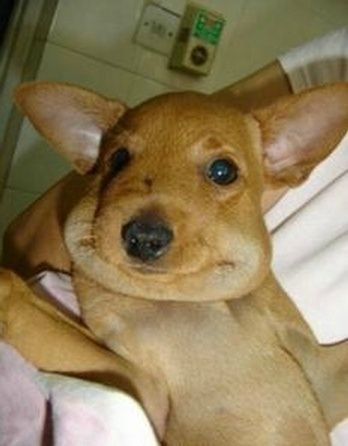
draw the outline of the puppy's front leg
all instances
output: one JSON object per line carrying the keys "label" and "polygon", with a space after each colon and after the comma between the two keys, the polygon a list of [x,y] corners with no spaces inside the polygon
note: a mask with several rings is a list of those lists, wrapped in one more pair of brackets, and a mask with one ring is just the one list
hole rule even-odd
{"label": "puppy's front leg", "polygon": [[319,363],[322,369],[322,377],[321,388],[317,391],[319,392],[323,407],[329,421],[331,429],[344,419],[348,417],[348,342],[333,345],[321,346],[320,351]]}
{"label": "puppy's front leg", "polygon": [[48,303],[36,297],[21,279],[12,272],[5,270],[0,270],[0,337],[20,352],[22,356],[43,371],[60,373],[82,378],[108,385],[124,391],[140,402],[146,410],[159,437],[163,436],[168,405],[167,396],[163,383],[159,382],[120,356],[106,349],[87,328],[74,322]]}
{"label": "puppy's front leg", "polygon": [[287,348],[299,362],[312,386],[318,400],[323,410],[324,415],[328,425],[332,429],[340,422],[347,418],[348,414],[348,341],[330,345],[319,345],[316,341],[312,334],[308,331],[297,329],[289,329],[283,338],[284,344]]}

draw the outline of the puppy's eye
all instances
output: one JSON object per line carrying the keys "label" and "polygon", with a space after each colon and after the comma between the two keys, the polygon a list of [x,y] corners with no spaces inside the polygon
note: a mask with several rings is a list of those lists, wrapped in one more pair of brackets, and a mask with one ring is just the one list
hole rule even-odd
{"label": "puppy's eye", "polygon": [[226,159],[216,159],[208,166],[207,173],[208,178],[214,182],[219,185],[228,185],[232,183],[238,179],[239,175],[239,171],[238,167],[232,160]]}
{"label": "puppy's eye", "polygon": [[131,157],[131,156],[127,148],[123,147],[121,147],[113,154],[110,160],[110,173],[115,176],[129,164]]}

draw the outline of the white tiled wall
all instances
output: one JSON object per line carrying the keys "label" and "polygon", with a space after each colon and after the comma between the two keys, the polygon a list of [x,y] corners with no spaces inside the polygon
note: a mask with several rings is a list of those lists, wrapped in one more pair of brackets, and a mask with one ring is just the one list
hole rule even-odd
{"label": "white tiled wall", "polygon": [[[193,89],[209,92],[239,79],[271,61],[279,54],[305,41],[348,23],[348,0],[195,0],[199,3],[223,13],[227,20],[227,24],[211,75],[205,78],[195,78],[168,70],[166,57],[152,52],[133,43],[132,37],[145,0],[60,0],[47,41],[38,75],[40,79],[65,81],[79,84],[97,90],[106,95],[116,97],[132,105],[154,95],[176,89]],[[53,151],[47,148],[45,144],[29,125],[25,122],[20,133],[0,211],[3,225],[31,201],[64,174],[70,168]],[[161,4],[181,14],[185,6],[185,0],[157,0]]]}

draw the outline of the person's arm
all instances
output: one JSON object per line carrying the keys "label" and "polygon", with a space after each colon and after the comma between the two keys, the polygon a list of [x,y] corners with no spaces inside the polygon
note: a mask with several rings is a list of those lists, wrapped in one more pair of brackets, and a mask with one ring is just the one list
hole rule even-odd
{"label": "person's arm", "polygon": [[297,93],[307,89],[337,82],[348,82],[348,27],[344,27],[314,40],[310,41],[279,56],[279,63],[288,77],[293,92]]}
{"label": "person's arm", "polygon": [[57,270],[69,272],[71,267],[70,258],[63,240],[63,226],[67,216],[72,208],[82,196],[89,182],[89,176],[84,177],[71,172],[50,189],[14,220],[9,226],[4,234],[3,247],[3,266],[13,270],[23,277],[28,278],[43,269]]}
{"label": "person's arm", "polygon": [[253,109],[260,108],[271,103],[280,97],[286,95],[291,94],[292,90],[288,79],[281,65],[278,61],[274,61],[249,76],[218,91],[212,94],[213,97],[220,97],[225,100],[229,100],[232,104],[246,111]]}

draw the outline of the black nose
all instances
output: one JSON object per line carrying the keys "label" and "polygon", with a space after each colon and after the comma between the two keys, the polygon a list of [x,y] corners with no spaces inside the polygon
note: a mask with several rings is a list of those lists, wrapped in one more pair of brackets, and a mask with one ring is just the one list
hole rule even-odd
{"label": "black nose", "polygon": [[145,262],[155,260],[157,259],[167,252],[169,245],[173,238],[173,231],[165,225],[162,221],[154,220],[143,220],[140,218],[131,221],[123,226],[121,235],[124,242],[125,248],[128,255],[139,259]]}

